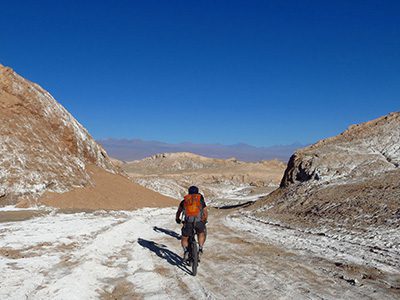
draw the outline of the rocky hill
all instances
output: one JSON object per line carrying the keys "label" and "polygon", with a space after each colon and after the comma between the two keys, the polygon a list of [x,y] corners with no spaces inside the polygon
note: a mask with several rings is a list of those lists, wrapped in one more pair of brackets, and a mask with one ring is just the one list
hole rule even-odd
{"label": "rocky hill", "polygon": [[225,205],[230,198],[231,204],[252,199],[257,199],[257,195],[263,194],[267,194],[278,187],[285,165],[281,162],[276,160],[251,163],[239,161],[233,158],[229,159],[219,159],[209,158],[190,153],[183,152],[179,153],[170,153],[158,154],[141,160],[124,163],[120,167],[136,182],[144,186],[164,194],[178,199],[182,198],[190,185],[198,185],[208,200],[224,199]]}
{"label": "rocky hill", "polygon": [[281,190],[276,192],[284,194],[280,198],[289,199],[285,204],[275,206],[274,210],[292,215],[302,214],[310,221],[324,219],[335,222],[339,221],[348,225],[360,224],[360,226],[375,224],[399,224],[400,210],[400,167],[400,113],[396,112],[366,123],[352,126],[340,135],[319,142],[311,146],[298,151],[291,157],[281,183]]}
{"label": "rocky hill", "polygon": [[324,140],[296,152],[290,159],[279,189],[247,209],[244,213],[247,217],[265,223],[292,229],[304,233],[321,235],[334,240],[343,245],[355,243],[372,255],[357,258],[361,261],[370,259],[376,262],[382,261],[400,271],[399,259],[400,253],[400,167],[400,113],[396,112],[366,123],[353,126],[338,136]]}
{"label": "rocky hill", "polygon": [[27,201],[33,203],[46,192],[62,193],[78,188],[93,186],[95,183],[88,171],[88,166],[94,166],[96,170],[102,170],[114,174],[118,173],[103,148],[98,145],[83,126],[60,104],[46,91],[38,85],[27,80],[20,76],[11,69],[0,65],[0,205],[11,204]]}
{"label": "rocky hill", "polygon": [[278,214],[294,221],[298,216],[302,216],[312,224],[316,220],[339,221],[347,224],[399,224],[400,218],[400,126],[400,113],[396,112],[369,122],[352,126],[340,135],[324,140],[298,151],[291,157],[281,182],[280,187],[274,194],[260,202],[259,206],[269,203],[270,209],[263,211],[269,214]]}
{"label": "rocky hill", "polygon": [[284,187],[292,184],[310,181],[321,184],[332,183],[347,183],[372,177],[385,172],[397,169],[400,164],[400,113],[394,113],[366,123],[352,126],[347,130],[338,136],[323,140],[313,145],[297,151],[290,159],[287,169],[280,185]]}

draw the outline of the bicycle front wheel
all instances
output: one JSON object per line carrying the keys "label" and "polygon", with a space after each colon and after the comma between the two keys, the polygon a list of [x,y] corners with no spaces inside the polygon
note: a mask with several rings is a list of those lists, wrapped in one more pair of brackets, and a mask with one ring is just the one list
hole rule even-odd
{"label": "bicycle front wheel", "polygon": [[194,241],[191,246],[192,256],[192,275],[195,276],[196,276],[197,272],[198,262],[198,249],[196,241]]}

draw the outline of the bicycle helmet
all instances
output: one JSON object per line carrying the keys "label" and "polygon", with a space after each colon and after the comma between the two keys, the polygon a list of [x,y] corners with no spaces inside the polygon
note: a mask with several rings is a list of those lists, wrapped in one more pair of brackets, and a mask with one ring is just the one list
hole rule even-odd
{"label": "bicycle helmet", "polygon": [[197,194],[199,193],[199,189],[195,186],[190,186],[188,190],[188,193],[191,194]]}

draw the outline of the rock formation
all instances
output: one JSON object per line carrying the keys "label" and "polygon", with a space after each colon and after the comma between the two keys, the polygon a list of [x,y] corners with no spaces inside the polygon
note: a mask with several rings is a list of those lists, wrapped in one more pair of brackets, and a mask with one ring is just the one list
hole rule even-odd
{"label": "rock formation", "polygon": [[335,182],[348,182],[355,180],[366,179],[384,172],[397,169],[400,163],[400,113],[393,113],[369,122],[352,126],[347,130],[338,136],[326,139],[298,151],[291,157],[283,178],[281,184],[282,187],[286,187],[292,184],[309,181],[319,181],[320,183]]}
{"label": "rock formation", "polygon": [[253,163],[239,161],[234,158],[228,159],[221,159],[209,158],[194,154],[185,152],[178,153],[167,153],[159,154],[140,160],[121,164],[121,167],[134,181],[146,187],[178,199],[182,198],[190,185],[198,185],[209,201],[218,198],[224,199],[235,198],[241,194],[247,195],[252,194],[256,191],[265,194],[277,188],[284,170],[284,163],[276,160],[270,161],[264,161]]}
{"label": "rock formation", "polygon": [[[45,196],[45,202],[54,206],[90,209],[130,209],[140,206],[162,206],[176,203],[171,199],[167,198],[132,183],[118,173],[119,168],[114,166],[102,147],[98,145],[83,126],[60,104],[46,91],[38,85],[27,80],[18,75],[11,69],[0,65],[0,205],[19,203],[25,205],[35,204],[41,196]],[[120,199],[113,199],[113,191],[120,189],[123,185],[126,194],[116,194]],[[55,194],[68,192],[75,191],[62,197]],[[99,192],[97,188],[100,183],[105,191]],[[78,199],[81,192],[85,195],[84,199]],[[102,177],[108,180],[101,181]],[[66,196],[70,194],[73,199]],[[58,203],[55,199],[61,199]]]}
{"label": "rock formation", "polygon": [[[296,245],[298,236],[303,236],[310,245],[319,247],[322,245],[312,245],[313,240],[328,241],[332,244],[329,249],[323,249],[323,252],[332,250],[344,254],[337,249],[351,249],[350,245],[358,245],[360,253],[353,253],[349,250],[344,250],[346,259],[350,257],[353,262],[389,269],[392,275],[388,278],[389,286],[397,286],[399,270],[400,228],[400,113],[397,112],[359,125],[352,126],[340,135],[324,140],[296,152],[290,159],[279,188],[266,197],[239,212],[250,220],[276,228],[285,228],[295,235],[290,242]],[[341,256],[336,254],[339,261]]]}
{"label": "rock formation", "polygon": [[84,186],[90,184],[90,178],[86,171],[86,165],[91,164],[96,165],[110,172],[115,172],[115,168],[107,156],[106,152],[99,146],[77,120],[46,91],[38,85],[27,80],[18,75],[11,69],[0,65],[0,193],[3,202],[14,202],[22,198],[36,198],[46,191],[62,192],[67,191],[74,187]]}
{"label": "rock formation", "polygon": [[400,226],[400,113],[398,112],[361,124],[352,126],[340,135],[323,140],[313,145],[297,151],[291,158],[281,181],[281,188],[257,204],[257,208],[252,208],[257,215],[263,216],[290,223],[301,223],[311,226],[319,224],[357,228],[364,228],[371,225],[394,226]]}

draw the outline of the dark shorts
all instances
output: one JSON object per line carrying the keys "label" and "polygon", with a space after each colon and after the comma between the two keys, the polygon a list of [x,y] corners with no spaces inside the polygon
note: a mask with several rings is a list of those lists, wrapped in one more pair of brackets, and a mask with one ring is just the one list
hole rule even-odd
{"label": "dark shorts", "polygon": [[196,234],[202,233],[206,231],[206,225],[202,222],[194,222],[196,223],[190,222],[186,222],[182,228],[182,236],[188,237],[189,236],[190,236],[194,228]]}

